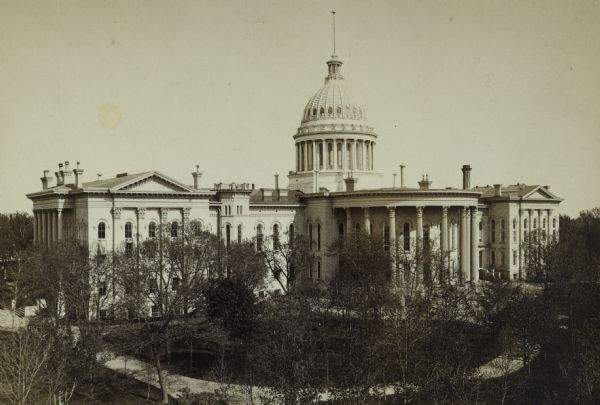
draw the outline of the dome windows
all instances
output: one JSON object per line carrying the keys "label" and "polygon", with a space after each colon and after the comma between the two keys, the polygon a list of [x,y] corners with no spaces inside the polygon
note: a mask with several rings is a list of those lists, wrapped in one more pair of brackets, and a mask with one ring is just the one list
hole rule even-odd
{"label": "dome windows", "polygon": [[337,109],[337,114],[338,116],[342,116],[342,110],[341,106],[338,106]]}

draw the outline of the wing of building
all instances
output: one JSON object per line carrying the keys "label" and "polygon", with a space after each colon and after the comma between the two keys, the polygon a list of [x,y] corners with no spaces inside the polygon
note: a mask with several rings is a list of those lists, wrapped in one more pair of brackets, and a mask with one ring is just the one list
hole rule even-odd
{"label": "wing of building", "polygon": [[190,221],[196,221],[225,240],[227,244],[253,238],[263,241],[263,236],[303,233],[312,237],[316,259],[311,277],[324,280],[336,272],[337,260],[325,254],[327,247],[339,238],[357,232],[381,236],[385,249],[395,245],[402,251],[414,251],[417,241],[450,254],[449,263],[455,274],[466,280],[477,281],[481,271],[491,271],[503,278],[518,279],[523,276],[522,242],[532,233],[545,240],[558,235],[558,210],[561,199],[550,192],[548,186],[518,184],[506,186],[471,187],[469,165],[462,165],[463,188],[457,189],[448,187],[434,188],[427,177],[413,187],[406,186],[401,172],[399,184],[386,188],[382,186],[382,175],[376,171],[378,136],[367,120],[366,107],[355,100],[341,73],[342,62],[332,54],[324,84],[310,99],[303,110],[300,126],[293,137],[295,166],[288,176],[289,188],[280,188],[278,175],[273,188],[257,188],[249,184],[216,184],[212,187],[201,187],[201,172],[192,172],[193,185],[188,185],[155,171],[134,174],[122,173],[110,178],[84,182],[82,168],[69,169],[69,162],[61,163],[55,174],[56,182],[44,172],[42,190],[26,195],[32,200],[35,222],[35,242],[50,246],[57,240],[72,238],[88,243],[92,250],[133,249],[144,238],[153,237],[157,227],[167,224],[176,236],[179,227]]}

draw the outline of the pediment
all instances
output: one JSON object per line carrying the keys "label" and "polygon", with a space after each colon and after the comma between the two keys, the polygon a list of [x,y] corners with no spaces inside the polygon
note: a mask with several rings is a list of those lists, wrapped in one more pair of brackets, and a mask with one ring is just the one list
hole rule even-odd
{"label": "pediment", "polygon": [[533,190],[528,194],[523,198],[525,199],[555,199],[556,197],[544,189],[540,187]]}
{"label": "pediment", "polygon": [[138,179],[117,189],[120,191],[143,192],[186,192],[191,191],[186,187],[168,179],[155,174],[146,178]]}

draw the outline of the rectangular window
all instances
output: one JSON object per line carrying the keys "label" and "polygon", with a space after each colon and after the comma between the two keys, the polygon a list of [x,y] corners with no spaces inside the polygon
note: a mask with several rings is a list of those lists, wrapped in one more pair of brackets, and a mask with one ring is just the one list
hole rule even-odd
{"label": "rectangular window", "polygon": [[155,318],[160,316],[159,309],[160,308],[156,305],[152,305],[151,310],[151,316]]}
{"label": "rectangular window", "polygon": [[390,231],[389,226],[384,226],[384,233],[383,238],[384,250],[385,252],[389,252],[390,248]]}
{"label": "rectangular window", "polygon": [[491,266],[494,267],[495,267],[495,261],[496,263],[495,256],[495,251],[492,251],[491,254]]}
{"label": "rectangular window", "polygon": [[319,224],[317,224],[317,249],[320,250],[321,248],[321,225]]}
{"label": "rectangular window", "polygon": [[309,224],[308,227],[308,233],[309,243],[309,247],[312,251],[313,247],[313,235],[312,224]]}
{"label": "rectangular window", "polygon": [[309,278],[312,279],[313,279],[313,263],[310,263],[309,266]]}
{"label": "rectangular window", "polygon": [[515,250],[513,250],[513,265],[517,265],[517,251]]}
{"label": "rectangular window", "polygon": [[177,277],[173,277],[172,280],[172,289],[173,291],[177,291],[179,289],[180,283],[180,279]]}
{"label": "rectangular window", "polygon": [[100,310],[99,313],[99,320],[106,320],[107,318],[107,311],[105,310]]}
{"label": "rectangular window", "polygon": [[149,288],[150,292],[157,292],[158,290],[158,285],[157,280],[155,277],[151,277],[149,280]]}
{"label": "rectangular window", "polygon": [[99,296],[106,296],[107,294],[107,286],[106,282],[101,282],[99,283],[98,292]]}
{"label": "rectangular window", "polygon": [[136,313],[134,308],[128,308],[127,313],[127,318],[128,320],[132,320],[136,319]]}
{"label": "rectangular window", "polygon": [[321,279],[321,263],[319,260],[317,263],[317,279]]}
{"label": "rectangular window", "polygon": [[125,247],[125,253],[127,254],[131,254],[133,251],[133,242],[126,242]]}

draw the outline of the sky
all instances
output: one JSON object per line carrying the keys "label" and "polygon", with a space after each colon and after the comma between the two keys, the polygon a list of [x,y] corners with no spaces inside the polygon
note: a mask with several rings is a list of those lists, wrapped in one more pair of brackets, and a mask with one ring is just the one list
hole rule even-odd
{"label": "sky", "polygon": [[428,174],[433,187],[461,187],[461,165],[472,165],[472,185],[527,183],[549,185],[552,192],[564,199],[560,212],[572,215],[600,204],[600,1],[591,1],[415,1],[150,1],[0,1],[0,212],[31,211],[32,204],[24,195],[41,189],[40,178],[44,169],[54,172],[59,161],[81,162],[85,182],[119,173],[155,170],[191,185],[196,164],[203,173],[202,185],[235,181],[271,187],[275,172],[284,176],[295,167],[293,138],[307,100],[322,86],[332,48],[331,9],[336,11],[337,53],[344,62],[342,71],[378,135],[374,167],[390,181],[402,161],[406,164],[405,183],[416,186],[422,174]]}

